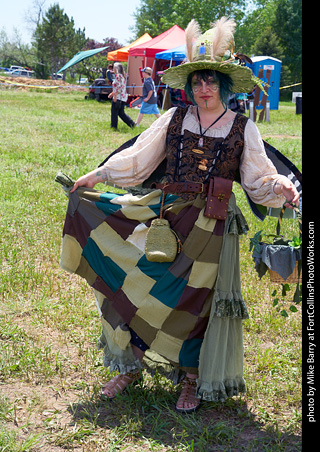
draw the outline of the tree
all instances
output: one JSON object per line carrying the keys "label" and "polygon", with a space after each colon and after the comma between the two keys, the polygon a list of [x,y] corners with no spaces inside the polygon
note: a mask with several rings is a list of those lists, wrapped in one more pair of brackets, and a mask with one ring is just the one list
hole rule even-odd
{"label": "tree", "polygon": [[254,4],[247,10],[242,22],[237,27],[235,35],[236,50],[249,55],[256,54],[255,46],[258,39],[265,34],[266,29],[270,29],[274,31],[274,25],[276,9],[278,0],[255,0]]}
{"label": "tree", "polygon": [[262,33],[258,37],[255,42],[251,48],[253,54],[258,55],[264,55],[279,59],[281,62],[284,56],[284,51],[276,34],[271,27],[266,27]]}
{"label": "tree", "polygon": [[114,38],[105,38],[103,43],[98,42],[92,39],[88,40],[85,46],[82,50],[91,50],[96,49],[102,47],[108,46],[107,49],[94,56],[93,56],[86,60],[84,60],[76,66],[79,70],[79,72],[87,77],[90,82],[93,82],[95,78],[96,78],[102,74],[105,77],[107,62],[107,53],[118,49],[124,47]]}
{"label": "tree", "polygon": [[46,0],[33,0],[31,7],[29,7],[26,11],[24,15],[25,17],[25,23],[27,24],[27,28],[29,29],[31,33],[33,33],[35,29],[41,22],[43,18],[45,10],[45,7],[44,7]]}
{"label": "tree", "polygon": [[289,69],[285,63],[285,51],[281,44],[279,39],[273,27],[267,26],[257,38],[251,48],[251,52],[255,55],[262,56],[267,56],[279,59],[282,62],[281,67],[281,81],[282,85],[288,85],[292,82],[292,77]]}
{"label": "tree", "polygon": [[37,50],[37,57],[41,64],[45,66],[48,65],[52,75],[58,71],[68,60],[84,46],[87,40],[85,36],[85,29],[81,30],[75,30],[73,17],[71,20],[57,4],[53,4],[45,14],[40,24],[38,24],[34,33],[34,43]]}
{"label": "tree", "polygon": [[202,30],[205,31],[210,28],[211,23],[223,16],[230,16],[235,19],[238,23],[243,19],[247,0],[196,0],[193,2],[186,0],[141,0],[141,6],[134,12],[135,24],[132,28],[137,38],[147,31],[153,38],[176,24],[184,29],[193,17],[199,24]]}
{"label": "tree", "polygon": [[275,23],[278,36],[285,50],[285,64],[287,64],[293,75],[295,83],[302,80],[302,23],[301,19],[302,15],[302,0],[278,0],[278,4],[276,12],[276,18]]}
{"label": "tree", "polygon": [[13,39],[9,40],[8,36],[3,29],[0,33],[0,57],[1,65],[5,67],[9,67],[12,65],[17,65],[25,67],[29,67],[33,68],[34,54],[31,47],[27,44],[23,44],[20,36],[17,30],[15,31]]}

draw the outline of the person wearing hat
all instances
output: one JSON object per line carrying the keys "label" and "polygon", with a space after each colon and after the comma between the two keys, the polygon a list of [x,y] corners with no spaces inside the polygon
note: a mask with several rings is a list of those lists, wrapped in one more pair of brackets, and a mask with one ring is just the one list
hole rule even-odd
{"label": "person wearing hat", "polygon": [[139,113],[136,123],[136,126],[139,126],[143,118],[144,114],[154,114],[158,119],[160,116],[160,114],[157,103],[157,96],[154,83],[151,76],[153,70],[149,67],[145,67],[141,72],[142,72],[144,80],[143,85],[143,99]]}
{"label": "person wearing hat", "polygon": [[[298,205],[299,193],[291,181],[279,173],[267,156],[258,128],[249,118],[227,109],[228,97],[235,92],[249,92],[255,84],[262,84],[234,53],[233,37],[235,22],[222,17],[202,36],[195,21],[191,21],[186,30],[186,44],[188,61],[164,71],[163,82],[173,88],[184,89],[194,104],[187,107],[174,107],[166,112],[132,142],[116,151],[98,168],[79,178],[70,191],[70,213],[65,225],[61,262],[62,267],[85,277],[94,290],[102,323],[102,333],[97,344],[104,352],[104,365],[119,372],[101,388],[103,396],[111,400],[140,378],[142,367],[152,373],[158,370],[182,387],[176,406],[177,411],[187,413],[199,408],[201,399],[209,401],[223,401],[246,390],[243,374],[243,353],[242,322],[248,315],[240,284],[239,236],[247,232],[247,225],[232,192],[232,184],[239,174],[242,187],[254,203],[274,207]],[[152,228],[151,221],[160,216],[169,222],[181,246],[172,262],[152,262],[148,256],[148,235]],[[103,194],[91,190],[100,181],[128,188],[126,194]]]}

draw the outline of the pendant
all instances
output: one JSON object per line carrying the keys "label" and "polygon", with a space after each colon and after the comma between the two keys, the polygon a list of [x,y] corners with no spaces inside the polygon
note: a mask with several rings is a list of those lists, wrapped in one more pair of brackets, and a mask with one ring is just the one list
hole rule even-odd
{"label": "pendant", "polygon": [[206,165],[207,165],[208,161],[207,159],[202,159],[199,164],[198,166],[198,170],[199,169],[203,171],[206,171],[208,169]]}
{"label": "pendant", "polygon": [[203,147],[203,137],[200,137],[198,142],[198,146],[201,147]]}
{"label": "pendant", "polygon": [[197,154],[202,154],[205,152],[199,149],[194,148],[193,150],[192,148],[192,152],[196,153]]}

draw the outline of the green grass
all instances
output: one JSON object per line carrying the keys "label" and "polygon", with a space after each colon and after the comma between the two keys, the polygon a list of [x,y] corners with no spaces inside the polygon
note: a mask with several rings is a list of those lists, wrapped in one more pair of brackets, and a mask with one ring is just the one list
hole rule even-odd
{"label": "green grass", "polygon": [[[144,381],[112,402],[102,401],[99,397],[100,386],[108,377],[108,371],[102,367],[102,355],[94,346],[100,332],[99,319],[91,291],[83,280],[60,270],[59,261],[62,229],[68,200],[54,179],[59,169],[75,178],[94,168],[113,150],[137,133],[119,121],[119,132],[110,132],[110,103],[85,100],[81,92],[26,92],[2,89],[0,93],[1,138],[0,183],[0,260],[0,451],[31,451],[52,452],[69,450],[91,452],[132,451],[253,451],[301,451],[301,309],[284,319],[272,305],[272,291],[278,288],[265,277],[260,281],[254,269],[247,236],[241,240],[241,263],[243,292],[251,318],[244,323],[246,395],[228,400],[225,404],[205,402],[196,414],[185,416],[177,414],[174,409],[178,389],[163,377],[144,374]],[[301,169],[301,115],[296,115],[294,103],[280,103],[279,111],[271,111],[269,123],[257,123],[263,137],[280,150]],[[268,232],[275,232],[276,218],[268,218],[263,225],[251,215],[241,189],[235,186],[237,199],[250,227],[249,237],[262,228]],[[283,230],[291,234],[298,228],[294,221],[284,220]],[[154,117],[145,116],[139,130],[143,130],[154,121]],[[139,110],[127,110],[130,116],[136,120]]]}

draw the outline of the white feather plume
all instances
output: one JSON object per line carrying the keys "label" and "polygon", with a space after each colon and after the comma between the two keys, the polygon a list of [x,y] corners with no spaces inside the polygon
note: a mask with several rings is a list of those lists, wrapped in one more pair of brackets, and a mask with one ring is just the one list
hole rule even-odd
{"label": "white feather plume", "polygon": [[194,44],[195,42],[201,34],[199,25],[193,18],[189,23],[185,31],[186,47],[186,51],[187,59],[191,62],[193,61],[194,55]]}
{"label": "white feather plume", "polygon": [[233,44],[233,37],[236,25],[235,21],[226,17],[222,17],[222,18],[218,20],[211,25],[213,27],[212,40],[211,56],[213,60],[216,60],[216,57],[222,57],[225,53]]}

